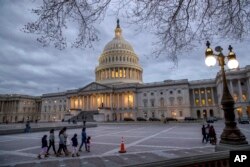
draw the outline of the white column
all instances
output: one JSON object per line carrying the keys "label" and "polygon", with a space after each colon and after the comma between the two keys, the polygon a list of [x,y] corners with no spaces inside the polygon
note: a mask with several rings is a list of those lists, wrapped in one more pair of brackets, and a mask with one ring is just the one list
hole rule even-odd
{"label": "white column", "polygon": [[234,95],[233,86],[232,80],[230,80],[230,90],[232,97]]}
{"label": "white column", "polygon": [[242,91],[241,84],[240,80],[238,80],[238,84],[239,94],[239,101],[242,102]]}
{"label": "white column", "polygon": [[87,103],[86,108],[88,111],[89,109],[89,95],[87,95],[86,98]]}
{"label": "white column", "polygon": [[247,98],[248,96],[248,101],[250,101],[250,78],[248,78],[247,81],[247,89],[248,93]]}
{"label": "white column", "polygon": [[119,110],[120,106],[120,102],[119,99],[120,101],[119,95],[120,97],[120,93],[117,93],[117,107]]}
{"label": "white column", "polygon": [[206,100],[205,105],[208,106],[207,91],[207,88],[205,88],[205,93],[204,91],[205,95],[205,102]]}
{"label": "white column", "polygon": [[134,91],[133,93],[133,108],[135,109],[137,102],[136,95]]}
{"label": "white column", "polygon": [[80,106],[80,96],[78,96],[78,104],[77,108],[80,108],[81,104]]}
{"label": "white column", "polygon": [[211,92],[212,100],[212,104],[215,105],[214,98],[213,86],[212,88],[211,86]]}
{"label": "white column", "polygon": [[195,100],[196,100],[195,97],[195,93],[194,89],[192,89],[193,97],[193,101],[194,105],[196,105]]}
{"label": "white column", "polygon": [[199,106],[201,106],[202,105],[201,100],[201,92],[199,87]]}

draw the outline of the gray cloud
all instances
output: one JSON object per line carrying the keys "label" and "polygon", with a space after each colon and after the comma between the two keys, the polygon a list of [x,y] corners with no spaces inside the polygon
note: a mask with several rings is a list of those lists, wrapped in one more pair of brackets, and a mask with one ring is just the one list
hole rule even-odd
{"label": "gray cloud", "polygon": [[[35,95],[39,95],[52,92],[61,91],[82,87],[95,80],[95,76],[94,72],[95,68],[98,64],[98,59],[106,43],[110,41],[114,36],[114,29],[116,25],[116,16],[108,14],[104,21],[96,26],[99,32],[100,41],[96,42],[94,48],[88,49],[78,49],[69,47],[61,51],[56,49],[52,46],[46,47],[42,47],[36,40],[37,35],[27,34],[20,31],[25,24],[30,21],[35,20],[36,16],[30,13],[31,9],[40,5],[41,1],[17,0],[12,0],[8,1],[0,1],[0,68],[0,93],[15,93]],[[155,39],[153,35],[146,31],[143,31],[139,33],[134,30],[138,27],[126,23],[126,19],[120,18],[120,23],[123,30],[123,35],[126,40],[130,42],[140,59],[140,63],[144,70],[143,77],[145,82],[149,82],[162,81],[168,79],[185,79],[194,80],[199,79],[214,78],[220,68],[209,68],[205,66],[204,59],[204,55],[205,45],[199,45],[191,51],[180,56],[178,66],[174,66],[174,64],[165,57],[155,59],[151,52],[153,48],[152,43]],[[249,53],[249,39],[239,42],[223,41],[221,38],[213,42],[214,46],[220,44],[226,49],[228,44],[232,44],[238,57],[241,67],[243,67],[248,64],[247,57]],[[70,23],[69,27],[66,33],[69,40],[77,35],[77,27],[74,26],[74,23]],[[227,50],[223,53],[227,54]]]}

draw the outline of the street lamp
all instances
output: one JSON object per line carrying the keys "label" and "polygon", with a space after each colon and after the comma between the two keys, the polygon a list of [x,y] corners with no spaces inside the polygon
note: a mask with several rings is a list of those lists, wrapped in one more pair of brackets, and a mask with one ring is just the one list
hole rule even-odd
{"label": "street lamp", "polygon": [[224,56],[222,52],[223,49],[219,46],[216,47],[215,50],[219,54],[214,54],[212,49],[210,48],[210,44],[208,40],[206,44],[207,48],[205,54],[206,59],[205,60],[206,65],[209,66],[214,66],[218,60],[219,65],[221,68],[221,73],[223,81],[223,93],[221,102],[222,108],[224,112],[225,123],[225,127],[220,137],[221,137],[220,143],[215,147],[216,151],[228,150],[241,149],[239,148],[243,146],[243,147],[248,146],[248,141],[247,143],[246,138],[242,132],[238,129],[237,124],[235,121],[234,104],[235,104],[232,96],[229,91],[227,84],[225,72],[224,68],[227,57],[227,64],[229,68],[229,69],[233,69],[237,68],[239,64],[237,60],[236,61],[236,56],[234,52],[231,50],[233,49],[231,45],[229,45],[229,52],[228,56]]}

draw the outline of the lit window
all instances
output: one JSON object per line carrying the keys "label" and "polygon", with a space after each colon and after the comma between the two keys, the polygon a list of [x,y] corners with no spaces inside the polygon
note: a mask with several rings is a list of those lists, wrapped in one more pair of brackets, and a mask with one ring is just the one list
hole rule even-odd
{"label": "lit window", "polygon": [[197,98],[195,101],[196,105],[199,105],[199,100]]}
{"label": "lit window", "polygon": [[123,75],[122,73],[124,72],[121,70],[119,70],[119,75],[121,79]]}
{"label": "lit window", "polygon": [[118,78],[118,70],[116,70],[115,73],[115,77]]}
{"label": "lit window", "polygon": [[201,91],[201,94],[204,94],[204,91]]}
{"label": "lit window", "polygon": [[206,104],[205,99],[202,99],[201,101],[203,106],[204,105]]}
{"label": "lit window", "polygon": [[245,94],[242,94],[242,98],[243,102],[246,102],[247,98]]}

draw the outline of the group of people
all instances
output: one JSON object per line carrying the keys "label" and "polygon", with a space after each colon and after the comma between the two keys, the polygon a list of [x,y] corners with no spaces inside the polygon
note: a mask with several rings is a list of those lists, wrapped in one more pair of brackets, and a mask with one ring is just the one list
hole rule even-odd
{"label": "group of people", "polygon": [[[68,148],[67,149],[68,141],[68,137],[67,132],[66,134],[67,128],[65,127],[59,131],[59,136],[58,134],[59,140],[59,146],[57,151],[56,152],[55,144],[55,140],[54,129],[52,129],[50,130],[49,139],[49,146],[48,144],[47,135],[44,135],[42,138],[42,148],[40,153],[38,156],[39,159],[43,158],[42,157],[42,156],[47,157],[50,155],[49,151],[52,146],[54,153],[57,157],[63,155],[62,152],[63,151],[65,155],[66,156],[70,155],[70,152]],[[81,152],[82,146],[85,145],[85,150],[88,152],[90,152],[90,147],[91,137],[86,135],[86,128],[84,127],[82,128],[81,137],[81,144],[79,148],[78,147],[78,143],[77,134],[75,133],[71,139],[72,147],[72,157],[79,156],[80,156],[79,152]]]}
{"label": "group of people", "polygon": [[212,145],[216,145],[217,141],[215,130],[213,126],[214,125],[210,125],[208,124],[205,128],[205,125],[202,126],[202,134],[203,136],[202,143],[206,143],[210,142]]}

